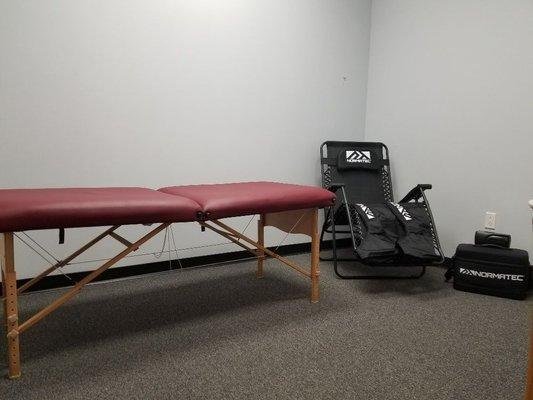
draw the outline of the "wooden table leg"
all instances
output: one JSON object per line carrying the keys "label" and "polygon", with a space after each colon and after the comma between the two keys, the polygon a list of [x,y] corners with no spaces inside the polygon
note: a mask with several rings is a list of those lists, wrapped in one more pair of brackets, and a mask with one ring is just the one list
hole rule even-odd
{"label": "wooden table leg", "polygon": [[318,209],[315,208],[312,213],[311,222],[311,302],[315,303],[319,301],[319,273],[320,275],[319,266],[319,245],[318,222]]}
{"label": "wooden table leg", "polygon": [[[318,229],[318,208],[294,210],[270,213],[262,215],[258,225],[258,240],[254,241],[219,220],[212,220],[208,222],[201,222],[201,225],[212,230],[233,241],[233,239],[239,239],[253,246],[257,249],[256,255],[262,254],[263,258],[267,255],[278,260],[311,280],[311,302],[316,303],[319,299],[319,251],[320,243]],[[294,262],[272,251],[264,246],[264,226],[273,226],[289,234],[304,234],[311,237],[311,271],[306,270]],[[264,260],[258,259],[258,266],[257,275],[262,277]],[[216,225],[211,227],[210,223]]]}
{"label": "wooden table leg", "polygon": [[[7,334],[7,307],[6,294],[7,290],[5,285],[6,281],[3,265],[3,256],[0,256],[0,270],[2,282],[2,297],[1,301],[2,301],[3,314],[2,323],[2,327],[5,328]],[[0,252],[0,255],[4,253]]]}
{"label": "wooden table leg", "polygon": [[529,347],[528,364],[526,379],[526,387],[525,400],[533,400],[533,316],[531,316],[530,319]]}
{"label": "wooden table leg", "polygon": [[[257,272],[256,274],[257,278],[263,278],[263,269],[265,257],[265,254],[263,250],[259,249],[258,250],[258,261]],[[262,246],[264,246],[264,218],[265,220],[264,214],[261,214],[259,219],[258,222],[258,243]]]}
{"label": "wooden table leg", "polygon": [[20,359],[18,323],[18,304],[16,274],[14,263],[14,252],[13,233],[4,233],[1,245],[3,276],[5,280],[3,287],[5,291],[5,322],[7,333],[8,366],[9,370],[8,375],[9,379],[15,379],[21,376]]}

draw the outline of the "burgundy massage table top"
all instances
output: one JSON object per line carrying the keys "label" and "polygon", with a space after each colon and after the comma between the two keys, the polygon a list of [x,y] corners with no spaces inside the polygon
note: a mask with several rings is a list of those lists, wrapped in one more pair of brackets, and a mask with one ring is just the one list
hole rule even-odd
{"label": "burgundy massage table top", "polygon": [[191,199],[201,205],[205,219],[216,219],[239,216],[312,208],[316,207],[320,208],[333,205],[335,197],[333,193],[323,188],[290,184],[269,182],[248,182],[244,183],[214,184],[165,187],[158,190],[161,192],[181,196]]}
{"label": "burgundy massage table top", "polygon": [[14,232],[27,230],[83,227],[168,222],[188,222],[197,220],[197,213],[201,211],[200,206],[192,200],[182,197],[168,195],[148,188],[126,187],[114,188],[69,188],[39,189],[0,189],[0,232]]}
{"label": "burgundy massage table top", "polygon": [[113,188],[66,188],[44,189],[0,189],[0,232],[15,232],[27,230],[48,229],[169,222],[192,222],[202,218],[211,219],[329,206],[333,204],[334,194],[324,189],[315,187],[267,182],[240,183],[167,187],[157,190],[133,187]]}

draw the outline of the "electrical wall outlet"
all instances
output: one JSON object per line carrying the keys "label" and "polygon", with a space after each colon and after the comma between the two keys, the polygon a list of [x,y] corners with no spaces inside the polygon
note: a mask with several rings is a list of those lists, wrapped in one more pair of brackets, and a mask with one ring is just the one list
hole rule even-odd
{"label": "electrical wall outlet", "polygon": [[485,229],[494,230],[496,229],[496,214],[497,213],[488,211],[485,215]]}

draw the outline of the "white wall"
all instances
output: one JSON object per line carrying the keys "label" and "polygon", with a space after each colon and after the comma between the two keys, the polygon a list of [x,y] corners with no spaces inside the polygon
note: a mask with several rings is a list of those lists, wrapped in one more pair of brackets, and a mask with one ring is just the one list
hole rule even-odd
{"label": "white wall", "polygon": [[386,141],[392,152],[397,193],[402,196],[412,184],[430,182],[435,185],[430,197],[440,234],[448,256],[452,255],[457,242],[472,242],[474,230],[483,228],[485,210],[498,212],[497,230],[513,234],[513,246],[533,250],[530,211],[526,203],[533,195],[533,3],[529,0],[405,0],[401,1],[375,0],[373,4],[366,127],[366,139]]}
{"label": "white wall", "polygon": [[[233,181],[270,180],[307,184],[319,184],[318,144],[329,138],[356,139],[363,138],[369,38],[370,1],[323,0],[174,0],[130,1],[34,0],[30,1],[0,1],[0,187],[136,186],[159,187],[166,185]],[[34,233],[60,257],[97,230],[67,230],[68,244],[58,247],[56,233]],[[200,234],[198,226],[181,224],[174,227],[181,248],[221,242],[210,233]],[[18,278],[30,277],[41,269],[41,260],[18,245]],[[104,257],[119,248],[113,242],[88,253],[82,260]],[[231,245],[180,252],[181,257],[236,249]],[[132,239],[145,228],[130,228],[125,233]],[[152,256],[129,259],[128,263],[155,261]],[[161,247],[160,239],[145,248],[149,252]],[[93,264],[80,264],[70,270],[84,270]],[[243,227],[248,219],[240,219],[236,225]],[[272,244],[281,236],[270,235]]]}

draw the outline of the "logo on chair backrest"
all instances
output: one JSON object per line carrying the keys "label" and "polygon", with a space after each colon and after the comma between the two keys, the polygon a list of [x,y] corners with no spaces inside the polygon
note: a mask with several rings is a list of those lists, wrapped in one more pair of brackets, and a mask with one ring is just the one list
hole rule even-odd
{"label": "logo on chair backrest", "polygon": [[397,203],[391,202],[391,203],[400,213],[404,218],[407,222],[408,221],[412,220],[412,217],[404,207]]}
{"label": "logo on chair backrest", "polygon": [[349,163],[371,163],[371,155],[370,151],[369,151],[346,150],[346,161]]}

